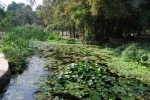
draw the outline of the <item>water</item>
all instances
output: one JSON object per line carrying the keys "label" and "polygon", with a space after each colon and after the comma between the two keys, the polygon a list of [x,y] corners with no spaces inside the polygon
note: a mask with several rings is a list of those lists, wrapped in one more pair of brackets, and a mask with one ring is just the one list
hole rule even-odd
{"label": "water", "polygon": [[35,100],[34,97],[35,92],[38,90],[38,86],[40,82],[40,79],[43,77],[48,75],[48,72],[44,70],[44,64],[43,66],[44,59],[41,59],[35,56],[33,56],[33,57],[29,59],[28,69],[24,71],[21,75],[12,76],[12,79],[11,77],[10,83],[6,89],[8,90],[5,93],[1,94],[0,100]]}

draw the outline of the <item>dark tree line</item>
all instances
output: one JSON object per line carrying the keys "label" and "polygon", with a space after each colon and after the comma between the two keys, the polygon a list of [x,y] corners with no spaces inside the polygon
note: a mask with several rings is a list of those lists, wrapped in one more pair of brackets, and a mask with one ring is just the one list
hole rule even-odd
{"label": "dark tree line", "polygon": [[71,36],[74,37],[78,34],[82,34],[87,39],[91,39],[98,40],[103,39],[108,40],[110,37],[121,38],[125,35],[130,34],[139,34],[144,31],[150,28],[150,1],[148,0],[44,0],[42,5],[43,9],[39,11],[38,15],[39,17],[44,19],[44,23],[47,25],[47,29],[52,30],[57,29],[62,31],[69,31]]}

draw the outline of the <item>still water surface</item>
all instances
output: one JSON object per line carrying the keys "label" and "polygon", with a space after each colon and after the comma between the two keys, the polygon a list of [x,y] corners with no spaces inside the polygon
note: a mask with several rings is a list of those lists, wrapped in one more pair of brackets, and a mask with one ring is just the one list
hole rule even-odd
{"label": "still water surface", "polygon": [[36,56],[34,56],[30,58],[29,61],[28,65],[28,69],[24,71],[21,75],[12,76],[12,77],[10,81],[10,85],[9,83],[8,86],[6,88],[7,91],[5,93],[1,94],[0,95],[0,100],[35,100],[34,97],[35,92],[38,90],[38,86],[40,82],[40,79],[43,77],[48,75],[48,72],[44,70],[44,63],[43,65],[44,59],[42,59]]}

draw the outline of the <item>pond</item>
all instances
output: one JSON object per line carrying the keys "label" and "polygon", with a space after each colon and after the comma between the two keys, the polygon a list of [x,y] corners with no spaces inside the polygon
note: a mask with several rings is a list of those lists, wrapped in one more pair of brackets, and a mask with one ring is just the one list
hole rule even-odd
{"label": "pond", "polygon": [[44,66],[43,62],[46,60],[40,58],[36,56],[32,56],[29,60],[28,67],[21,75],[16,75],[12,76],[12,77],[9,84],[8,85],[5,90],[6,90],[6,91],[0,94],[0,100],[34,100],[34,95],[38,90],[38,86],[40,82],[40,80],[41,78],[47,76],[49,72],[44,70]]}

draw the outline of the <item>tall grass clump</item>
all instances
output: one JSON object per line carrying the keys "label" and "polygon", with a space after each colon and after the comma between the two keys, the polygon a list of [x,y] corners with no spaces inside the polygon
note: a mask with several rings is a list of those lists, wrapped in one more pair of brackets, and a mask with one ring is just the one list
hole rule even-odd
{"label": "tall grass clump", "polygon": [[138,48],[139,50],[139,48],[137,44],[131,44],[125,48],[122,52],[121,54],[123,58],[125,58],[129,60],[134,60],[139,61],[140,60],[140,56]]}
{"label": "tall grass clump", "polygon": [[27,25],[25,26],[21,26],[13,28],[11,31],[6,33],[3,38],[3,45],[2,50],[9,62],[10,66],[12,70],[12,72],[19,72],[24,71],[22,70],[26,67],[24,67],[26,64],[26,60],[31,54],[31,50],[29,46],[29,42],[31,39],[34,40],[42,40],[40,41],[46,40],[47,36],[47,35],[44,31],[44,30],[41,26],[37,26]]}
{"label": "tall grass clump", "polygon": [[150,57],[149,48],[148,48],[144,46],[139,43],[131,43],[133,44],[123,45],[119,47],[114,51],[118,52],[116,53],[122,56],[121,57],[125,59],[127,61],[137,62],[150,68]]}

